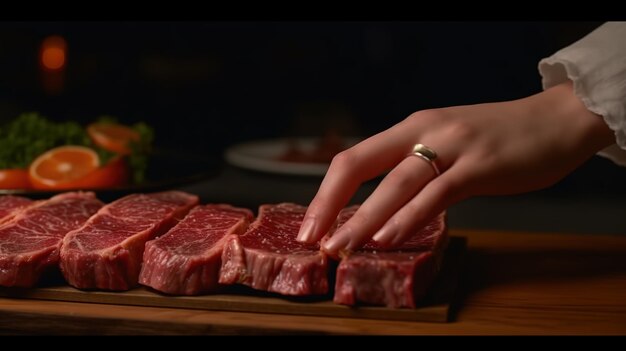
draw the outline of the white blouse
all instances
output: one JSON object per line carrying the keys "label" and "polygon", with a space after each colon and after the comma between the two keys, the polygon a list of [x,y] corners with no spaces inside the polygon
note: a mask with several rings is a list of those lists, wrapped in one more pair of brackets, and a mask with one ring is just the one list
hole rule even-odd
{"label": "white blouse", "polygon": [[560,50],[551,56],[540,61],[538,67],[544,89],[557,85],[569,79],[573,82],[575,93],[589,110],[601,116],[610,128],[615,132],[616,143],[601,151],[597,154],[608,158],[620,165],[626,166],[626,22],[607,22],[586,36],[571,45]]}

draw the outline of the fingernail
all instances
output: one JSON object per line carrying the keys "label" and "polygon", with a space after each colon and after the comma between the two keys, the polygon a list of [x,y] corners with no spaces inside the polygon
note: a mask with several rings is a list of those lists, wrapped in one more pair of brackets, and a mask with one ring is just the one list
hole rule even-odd
{"label": "fingernail", "polygon": [[375,234],[372,238],[374,241],[381,244],[387,242],[385,241],[389,241],[393,234],[391,229],[387,226],[385,226],[375,233]]}
{"label": "fingernail", "polygon": [[296,240],[300,242],[307,242],[311,239],[315,225],[315,220],[312,218],[310,218],[305,220],[301,227],[297,237]]}
{"label": "fingernail", "polygon": [[324,244],[322,249],[326,252],[332,254],[336,253],[341,246],[342,242],[342,238],[335,233],[332,238],[327,241]]}

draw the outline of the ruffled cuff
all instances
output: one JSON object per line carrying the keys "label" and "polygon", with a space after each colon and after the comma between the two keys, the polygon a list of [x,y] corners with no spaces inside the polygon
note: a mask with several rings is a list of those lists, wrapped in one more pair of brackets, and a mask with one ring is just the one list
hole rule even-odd
{"label": "ruffled cuff", "polygon": [[579,41],[557,52],[553,55],[540,61],[538,66],[544,90],[564,82],[569,79],[573,82],[574,91],[576,95],[590,111],[602,116],[607,125],[615,132],[616,144],[606,148],[597,154],[605,157],[622,166],[626,166],[626,39],[626,22],[624,23],[606,23]]}

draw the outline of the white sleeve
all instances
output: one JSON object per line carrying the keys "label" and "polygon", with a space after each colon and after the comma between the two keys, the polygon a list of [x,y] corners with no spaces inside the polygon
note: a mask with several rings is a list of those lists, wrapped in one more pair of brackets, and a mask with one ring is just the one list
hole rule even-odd
{"label": "white sleeve", "polygon": [[544,90],[567,80],[573,81],[574,91],[588,109],[596,114],[601,115],[609,127],[615,132],[616,143],[597,154],[608,158],[620,165],[626,166],[626,22],[607,22],[586,36],[571,45],[560,50],[551,56],[540,61],[538,67]]}

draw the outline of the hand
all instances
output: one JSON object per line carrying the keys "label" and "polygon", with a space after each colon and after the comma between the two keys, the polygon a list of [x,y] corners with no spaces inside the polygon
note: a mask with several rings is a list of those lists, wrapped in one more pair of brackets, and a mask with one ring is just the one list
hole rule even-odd
{"label": "hand", "polygon": [[[335,157],[316,195],[309,206],[298,237],[303,242],[316,242],[328,232],[340,211],[363,182],[389,171],[375,190],[352,217],[323,245],[322,250],[335,257],[340,250],[356,250],[371,239],[386,247],[398,246],[435,216],[453,204],[470,196],[520,193],[547,187],[557,182],[600,150],[614,142],[614,135],[600,116],[590,112],[574,94],[571,81],[520,100],[419,111],[389,129],[365,140]],[[442,173],[437,177],[429,162],[415,156],[407,156],[416,143],[422,143],[438,153],[435,161]]]}

